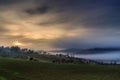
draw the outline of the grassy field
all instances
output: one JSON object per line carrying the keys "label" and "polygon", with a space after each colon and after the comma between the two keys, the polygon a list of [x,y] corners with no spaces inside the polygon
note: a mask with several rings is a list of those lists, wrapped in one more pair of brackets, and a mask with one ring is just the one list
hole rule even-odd
{"label": "grassy field", "polygon": [[38,62],[33,61],[31,62],[32,61],[19,60],[7,58],[0,58],[0,80],[120,80],[120,66],[108,66],[92,65],[88,65],[72,64],[58,64]]}

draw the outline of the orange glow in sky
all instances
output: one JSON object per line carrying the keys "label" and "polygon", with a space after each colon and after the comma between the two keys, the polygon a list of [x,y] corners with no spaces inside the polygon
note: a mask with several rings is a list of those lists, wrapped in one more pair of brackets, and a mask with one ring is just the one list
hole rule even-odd
{"label": "orange glow in sky", "polygon": [[13,45],[16,46],[22,46],[24,44],[20,43],[22,42],[17,41],[13,42]]}

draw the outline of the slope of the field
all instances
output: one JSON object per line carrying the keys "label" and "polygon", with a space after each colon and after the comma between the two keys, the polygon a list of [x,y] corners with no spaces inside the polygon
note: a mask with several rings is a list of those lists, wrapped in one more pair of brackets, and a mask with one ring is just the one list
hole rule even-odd
{"label": "slope of the field", "polygon": [[0,58],[0,80],[120,80],[120,66],[108,66],[92,65],[88,65],[72,64],[61,64],[45,63],[41,62],[29,61],[19,60],[6,58],[4,59],[5,58]]}

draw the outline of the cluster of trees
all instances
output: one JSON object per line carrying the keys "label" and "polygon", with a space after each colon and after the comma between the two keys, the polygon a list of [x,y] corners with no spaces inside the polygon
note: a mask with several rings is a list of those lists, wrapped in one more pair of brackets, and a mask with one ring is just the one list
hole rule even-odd
{"label": "cluster of trees", "polygon": [[74,63],[74,58],[69,56],[69,55],[56,54],[55,58],[56,57],[57,58],[52,61],[54,63]]}
{"label": "cluster of trees", "polygon": [[92,60],[85,59],[81,58],[77,58],[72,55],[67,54],[67,55],[58,54],[54,56],[57,57],[51,62],[56,63],[72,63],[77,64],[75,63],[80,64],[96,64],[96,62]]}
{"label": "cluster of trees", "polygon": [[28,54],[38,54],[38,52],[33,51],[35,50],[26,49],[28,48],[21,49],[21,48],[17,46],[7,47],[1,46],[0,49],[0,56],[5,57],[9,57],[9,56],[13,57],[24,56]]}

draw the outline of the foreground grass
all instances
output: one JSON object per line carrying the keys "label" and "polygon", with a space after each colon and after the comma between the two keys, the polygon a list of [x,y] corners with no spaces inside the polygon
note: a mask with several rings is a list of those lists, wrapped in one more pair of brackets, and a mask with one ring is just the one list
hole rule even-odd
{"label": "foreground grass", "polygon": [[0,80],[120,80],[120,66],[108,66],[92,65],[83,65],[73,64],[75,65],[71,64],[54,64],[50,63],[36,62],[32,61],[34,62],[21,60],[10,59],[6,58],[7,59],[1,58],[0,59]]}

